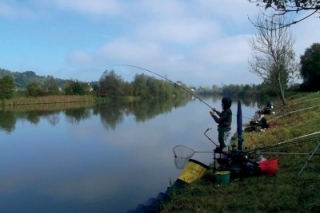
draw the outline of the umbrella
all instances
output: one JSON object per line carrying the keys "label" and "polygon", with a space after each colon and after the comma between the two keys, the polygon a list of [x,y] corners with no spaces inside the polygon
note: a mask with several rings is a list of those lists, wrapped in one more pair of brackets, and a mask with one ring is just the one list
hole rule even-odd
{"label": "umbrella", "polygon": [[238,103],[237,114],[237,127],[238,143],[238,150],[240,150],[241,152],[242,148],[243,139],[242,136],[242,112],[241,103],[239,99]]}

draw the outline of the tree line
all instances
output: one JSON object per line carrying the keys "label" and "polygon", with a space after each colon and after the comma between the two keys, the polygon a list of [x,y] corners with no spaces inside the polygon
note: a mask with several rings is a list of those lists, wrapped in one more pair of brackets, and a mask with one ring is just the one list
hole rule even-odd
{"label": "tree line", "polygon": [[[125,81],[113,70],[105,70],[98,82],[81,82],[73,79],[69,80],[56,79],[52,76],[42,77],[37,76],[34,72],[28,71],[21,74],[13,74],[9,71],[0,69],[0,100],[9,99],[18,93],[21,95],[34,97],[48,95],[57,95],[61,94],[70,95],[86,95],[90,94],[98,97],[116,99],[126,96],[138,97],[143,99],[158,98],[169,98],[179,96],[187,96],[193,93],[206,94],[218,94],[228,96],[236,96],[240,97],[251,96],[259,97],[264,95],[275,96],[279,95],[284,100],[284,91],[319,91],[320,89],[318,82],[320,78],[320,43],[315,43],[306,49],[303,55],[300,56],[300,63],[296,63],[293,59],[294,54],[292,50],[293,43],[290,36],[289,42],[284,42],[276,46],[280,49],[269,48],[274,49],[276,53],[266,51],[260,46],[258,40],[251,40],[251,46],[255,52],[259,52],[269,53],[265,55],[254,54],[250,62],[250,71],[262,77],[263,81],[261,84],[254,84],[238,85],[234,84],[208,87],[190,87],[181,82],[174,83],[162,80],[143,74],[136,74],[132,82]],[[275,35],[284,35],[274,33],[268,37],[267,34],[268,28],[259,28],[260,30],[256,39],[260,39],[261,35],[272,43]],[[294,74],[299,74],[303,81],[301,84],[290,84],[290,78],[294,77]],[[26,88],[22,91],[15,91],[21,89],[22,84]],[[262,25],[267,22],[257,21]],[[281,47],[283,44],[287,49]],[[281,30],[287,30],[282,27]],[[275,57],[269,57],[270,55]]]}
{"label": "tree line", "polygon": [[173,84],[166,81],[157,79],[144,74],[136,74],[132,82],[124,81],[122,77],[116,74],[114,70],[106,70],[97,82],[82,82],[75,80],[65,80],[63,84],[60,84],[61,80],[57,80],[51,76],[45,78],[41,78],[41,81],[37,81],[34,73],[29,71],[23,76],[32,76],[31,80],[25,77],[25,81],[29,81],[25,88],[17,87],[16,79],[9,73],[0,79],[0,100],[9,99],[17,95],[20,96],[34,97],[50,95],[94,95],[97,97],[113,99],[113,100],[128,96],[137,97],[141,99],[160,98],[170,98],[179,96],[180,97],[190,96],[192,92],[188,86],[182,83]]}
{"label": "tree line", "polygon": [[136,74],[132,82],[128,82],[123,80],[121,76],[116,74],[114,70],[106,70],[102,75],[99,81],[99,84],[94,87],[97,96],[102,97],[111,97],[115,99],[122,96],[131,96],[138,97],[144,99],[155,98],[153,97],[162,98],[168,98],[180,96],[189,96],[192,92],[190,87],[185,84],[181,83],[171,83],[167,81],[157,79],[157,78],[143,74]]}

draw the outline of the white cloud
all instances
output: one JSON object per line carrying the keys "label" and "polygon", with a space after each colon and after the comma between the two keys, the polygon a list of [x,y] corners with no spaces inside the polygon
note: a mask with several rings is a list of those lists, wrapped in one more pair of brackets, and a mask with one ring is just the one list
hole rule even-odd
{"label": "white cloud", "polygon": [[207,43],[203,46],[195,51],[191,58],[195,58],[198,62],[210,63],[215,63],[219,64],[224,63],[242,63],[246,62],[250,53],[250,49],[247,44],[248,36],[244,35],[238,35],[240,36],[229,37],[225,37],[214,40],[209,43]]}
{"label": "white cloud", "polygon": [[[48,38],[52,39],[52,44],[56,44],[59,39],[59,48],[52,47],[56,52],[49,52],[60,57],[64,55],[65,58],[55,59],[52,65],[48,64],[52,59],[49,54],[47,55],[34,52],[35,57],[42,61],[48,61],[47,66],[52,70],[57,70],[68,67],[66,75],[75,75],[84,79],[97,80],[92,78],[99,75],[109,65],[120,63],[140,66],[167,75],[174,80],[182,80],[189,84],[207,85],[218,84],[226,79],[237,82],[257,83],[257,77],[247,70],[247,61],[251,54],[247,39],[256,30],[248,20],[248,16],[253,19],[258,14],[259,9],[255,4],[244,1],[229,1],[195,0],[191,1],[177,0],[138,0],[128,1],[106,0],[59,0],[45,1],[37,0],[13,1],[0,2],[0,15],[7,18],[36,17],[35,22],[25,27],[28,32],[40,33],[48,32],[47,40],[38,42],[46,44],[49,49]],[[319,21],[312,17],[290,28],[297,39],[294,47],[298,57],[313,43],[317,41],[320,32]],[[28,64],[33,67],[40,66],[34,62],[15,58],[17,64]],[[40,16],[43,23],[39,29],[38,21]],[[48,70],[48,67],[38,67],[40,71]],[[66,23],[60,23],[65,17]],[[17,36],[17,41],[22,40]],[[108,35],[107,37],[96,35]],[[23,41],[28,41],[25,37]],[[56,63],[60,60],[61,64]]]}
{"label": "white cloud", "polygon": [[37,17],[36,13],[34,13],[31,9],[26,6],[20,4],[15,1],[8,1],[11,3],[1,2],[0,3],[0,16],[2,16],[8,18],[17,18],[32,19]]}
{"label": "white cloud", "polygon": [[163,58],[163,53],[161,47],[157,43],[132,40],[129,40],[127,37],[122,39],[117,39],[105,44],[97,51],[96,55],[99,60],[109,60],[124,62],[141,62],[143,61],[152,62],[160,60]]}
{"label": "white cloud", "polygon": [[92,62],[91,56],[88,54],[82,51],[74,51],[70,53],[67,60],[72,63],[81,64],[86,64]]}
{"label": "white cloud", "polygon": [[153,20],[145,24],[140,24],[135,30],[136,35],[141,38],[145,38],[151,40],[156,40],[159,42],[169,42],[177,44],[188,44],[192,45],[193,43],[206,41],[211,39],[221,34],[220,27],[213,21],[206,20],[193,18],[181,17],[173,20],[172,19],[160,20]]}
{"label": "white cloud", "polygon": [[53,0],[49,2],[51,3],[49,4],[54,4],[58,6],[58,7],[62,9],[67,10],[75,11],[80,13],[96,15],[103,15],[114,14],[120,11],[121,7],[117,0],[93,0],[95,1],[89,0],[76,0],[78,1],[70,0]]}
{"label": "white cloud", "polygon": [[297,24],[293,25],[290,27],[291,31],[296,38],[296,42],[294,46],[297,56],[298,59],[300,59],[300,55],[304,54],[305,50],[310,47],[313,43],[319,43],[320,41],[320,30],[319,25],[320,27],[320,22],[319,18],[315,17],[311,17]]}

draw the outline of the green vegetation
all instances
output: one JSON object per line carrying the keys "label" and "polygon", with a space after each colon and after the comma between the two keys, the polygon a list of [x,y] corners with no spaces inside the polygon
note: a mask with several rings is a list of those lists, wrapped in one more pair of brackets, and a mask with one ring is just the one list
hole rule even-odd
{"label": "green vegetation", "polygon": [[320,88],[319,82],[320,76],[320,43],[315,43],[311,45],[311,47],[306,49],[304,55],[301,56],[301,63],[300,61],[301,67],[301,75],[303,79],[302,89],[308,91],[318,91]]}
{"label": "green vegetation", "polygon": [[[20,75],[6,70],[0,69],[0,75],[5,77],[0,78],[1,83],[0,90],[0,104],[14,106],[19,105],[43,103],[61,103],[69,100],[73,102],[77,102],[82,100],[86,102],[88,97],[80,98],[62,97],[65,96],[90,96],[98,103],[114,101],[134,101],[142,99],[169,99],[181,97],[191,97],[191,89],[184,84],[175,84],[142,74],[137,74],[133,82],[125,82],[122,77],[116,74],[114,70],[110,71],[106,70],[97,83],[88,83],[75,80],[65,80],[61,88],[61,80],[54,79],[51,75],[46,78],[36,76],[34,72],[28,71]],[[20,86],[22,85],[26,87],[15,87],[15,84]],[[23,80],[24,84],[21,83],[21,75]]]}
{"label": "green vegetation", "polygon": [[10,76],[13,80],[14,78],[14,84],[17,89],[22,89],[26,88],[29,83],[33,82],[37,82],[41,87],[45,87],[50,81],[50,80],[54,79],[59,87],[63,87],[67,81],[68,80],[58,79],[60,78],[55,78],[52,76],[41,76],[35,75],[37,74],[32,71],[18,72],[13,72],[8,70],[2,69],[0,67],[0,78],[7,76]]}
{"label": "green vegetation", "polygon": [[150,99],[154,98],[161,99],[167,99],[184,96],[191,96],[192,92],[191,88],[186,85],[182,83],[175,83],[175,84],[162,80],[157,79],[144,74],[136,74],[132,82],[125,82],[120,75],[117,75],[114,70],[106,70],[103,74],[99,81],[99,85],[96,86],[94,90],[95,90],[98,97],[108,97],[114,100],[122,99],[120,98],[125,97],[137,97],[140,99]]}
{"label": "green vegetation", "polygon": [[[188,185],[183,189],[172,194],[171,201],[163,206],[161,213],[190,213],[199,212],[204,213],[219,212],[223,213],[228,212],[236,213],[251,212],[271,212],[297,212],[301,213],[312,212],[320,212],[320,196],[319,189],[320,185],[319,166],[319,149],[316,156],[315,154],[311,160],[300,175],[298,175],[309,157],[309,155],[291,155],[271,154],[263,156],[270,158],[278,158],[279,162],[279,170],[275,176],[268,177],[264,175],[232,179],[230,183],[226,185],[218,185],[215,181],[213,171],[210,169],[203,178]],[[287,98],[288,104],[283,106],[280,101],[275,102],[275,115],[266,115],[267,119],[274,124],[274,128],[268,130],[264,132],[244,132],[244,146],[252,150],[258,147],[271,146],[277,143],[319,131],[320,115],[320,93],[300,93]],[[271,152],[304,153],[311,153],[320,141],[320,134],[314,134],[316,135],[294,140],[290,146],[274,147]],[[298,112],[290,113],[294,111]]]}
{"label": "green vegetation", "polygon": [[4,76],[4,77],[0,79],[0,100],[6,99],[10,99],[13,95],[14,88],[13,79],[9,76]]}
{"label": "green vegetation", "polygon": [[83,96],[76,95],[72,96],[62,95],[59,95],[55,96],[50,96],[32,97],[22,97],[10,99],[6,99],[1,102],[0,102],[3,106],[12,107],[16,107],[20,105],[26,105],[43,104],[47,104],[66,103],[87,102],[94,103],[94,97],[89,95]]}

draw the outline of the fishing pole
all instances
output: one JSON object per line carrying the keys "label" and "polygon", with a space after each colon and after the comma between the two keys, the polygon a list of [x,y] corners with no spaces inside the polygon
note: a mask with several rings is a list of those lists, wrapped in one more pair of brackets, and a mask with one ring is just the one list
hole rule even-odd
{"label": "fishing pole", "polygon": [[[111,65],[107,67],[119,66],[123,66],[130,67],[138,69],[149,72],[162,78],[174,84],[175,85],[177,85],[184,90],[195,97],[202,102],[212,110],[212,107],[202,99],[201,98],[190,91],[178,84],[177,84],[169,79],[157,73],[145,68],[139,67],[134,65],[124,64],[114,64],[116,65]],[[246,117],[242,116],[243,118],[252,119],[250,118]],[[235,116],[237,115],[232,114]]]}

